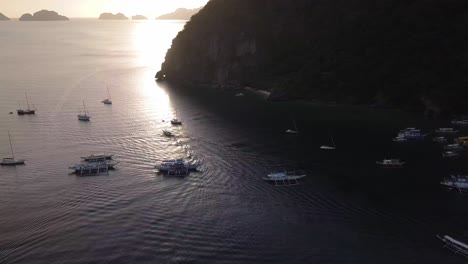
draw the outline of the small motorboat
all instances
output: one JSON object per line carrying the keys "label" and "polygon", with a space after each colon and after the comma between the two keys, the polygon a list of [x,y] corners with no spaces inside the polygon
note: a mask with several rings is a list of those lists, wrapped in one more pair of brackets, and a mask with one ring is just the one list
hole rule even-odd
{"label": "small motorboat", "polygon": [[11,157],[5,158],[4,157],[1,161],[0,159],[0,165],[5,166],[13,166],[26,164],[24,159],[15,159],[12,145],[11,138],[9,131],[8,130],[8,134],[10,146]]}
{"label": "small motorboat", "polygon": [[456,254],[458,254],[466,258],[468,258],[468,245],[462,242],[451,237],[446,235],[442,237],[437,235],[436,237],[441,240],[444,244],[444,248],[446,248],[450,250]]}
{"label": "small motorboat", "polygon": [[376,164],[383,166],[385,168],[403,168],[403,165],[407,162],[403,162],[398,159],[385,159],[381,161],[376,161]]}
{"label": "small motorboat", "polygon": [[458,157],[461,155],[457,152],[453,151],[445,151],[442,153],[442,157],[447,158],[453,158]]}
{"label": "small motorboat", "polygon": [[99,161],[110,160],[112,159],[114,155],[112,154],[96,153],[98,154],[92,154],[88,156],[85,156],[81,157],[82,160],[87,161]]}
{"label": "small motorboat", "polygon": [[163,130],[163,135],[167,137],[172,137],[175,135],[173,133],[167,130]]}
{"label": "small motorboat", "polygon": [[9,112],[10,115],[14,113],[13,112]]}
{"label": "small motorboat", "polygon": [[440,129],[436,129],[435,132],[441,134],[454,134],[459,132],[459,130],[456,130],[452,128],[438,128]]}
{"label": "small motorboat", "polygon": [[170,121],[172,125],[182,125],[182,121],[181,121],[176,118],[175,118]]}

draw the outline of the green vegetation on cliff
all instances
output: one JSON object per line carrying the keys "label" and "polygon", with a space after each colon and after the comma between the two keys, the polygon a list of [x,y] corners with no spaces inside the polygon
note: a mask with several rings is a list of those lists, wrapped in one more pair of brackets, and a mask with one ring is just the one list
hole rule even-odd
{"label": "green vegetation on cliff", "polygon": [[196,84],[225,88],[249,86],[272,91],[271,99],[306,99],[360,104],[389,105],[413,108],[435,112],[443,111],[466,112],[468,108],[468,44],[468,1],[462,0],[297,0],[293,1],[271,0],[267,4],[261,0],[212,0],[199,13],[193,16],[176,38],[157,77],[165,77],[170,81],[183,81]]}

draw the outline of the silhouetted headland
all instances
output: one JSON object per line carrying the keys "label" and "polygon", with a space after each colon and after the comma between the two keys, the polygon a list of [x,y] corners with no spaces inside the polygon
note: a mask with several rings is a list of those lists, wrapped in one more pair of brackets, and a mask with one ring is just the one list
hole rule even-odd
{"label": "silhouetted headland", "polygon": [[128,17],[121,13],[114,14],[110,13],[102,13],[99,18],[101,20],[128,20]]}
{"label": "silhouetted headland", "polygon": [[180,8],[175,11],[171,13],[162,15],[156,18],[156,19],[165,20],[188,20],[195,14],[199,12],[202,8],[190,9]]}
{"label": "silhouetted headland", "polygon": [[132,16],[132,20],[147,20],[147,17],[146,17],[142,15],[134,15],[136,16]]}
{"label": "silhouetted headland", "polygon": [[1,12],[0,14],[0,21],[6,21],[11,19],[9,18],[3,14]]}
{"label": "silhouetted headland", "polygon": [[270,100],[283,100],[302,99],[349,104],[360,104],[378,107],[394,107],[425,112],[431,115],[446,113],[468,112],[466,101],[468,97],[468,54],[466,50],[466,29],[468,25],[468,1],[458,0],[371,1],[367,0],[345,1],[336,0],[322,1],[299,0],[295,1],[273,0],[266,5],[260,0],[243,1],[231,0],[212,0],[188,22],[183,31],[179,33],[167,55],[157,78],[174,82],[181,81],[200,86],[227,89],[239,89],[247,86],[271,92]]}
{"label": "silhouetted headland", "polygon": [[70,19],[66,17],[61,15],[54,11],[42,10],[37,12],[32,15],[28,13],[27,13],[23,15],[18,19],[21,21],[67,21]]}

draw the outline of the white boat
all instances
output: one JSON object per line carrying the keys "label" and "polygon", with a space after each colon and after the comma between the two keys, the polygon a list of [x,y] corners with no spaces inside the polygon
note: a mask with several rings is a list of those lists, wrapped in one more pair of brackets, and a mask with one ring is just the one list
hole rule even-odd
{"label": "white boat", "polygon": [[403,162],[398,159],[385,159],[381,161],[376,161],[376,164],[381,165],[386,168],[402,168],[403,166],[406,162]]}
{"label": "white boat", "polygon": [[298,180],[302,179],[306,177],[306,174],[297,174],[294,172],[276,172],[268,174],[267,175],[267,176],[263,178],[264,181],[273,182],[278,186],[287,185],[296,185],[298,184]]}
{"label": "white boat", "polygon": [[286,133],[291,134],[298,134],[299,132],[299,131],[294,120],[292,120],[294,127],[294,129],[288,129],[287,128]]}
{"label": "white boat", "polygon": [[9,131],[8,130],[8,134],[10,146],[11,156],[13,157],[4,158],[0,161],[0,165],[11,166],[20,165],[25,164],[25,160],[21,159],[15,159],[12,145],[11,138]]}
{"label": "white boat", "polygon": [[331,143],[332,141],[332,146],[324,145],[321,146],[320,149],[325,150],[335,150],[336,148],[336,146],[332,136],[330,134]]}
{"label": "white boat", "polygon": [[98,175],[102,173],[106,173],[110,170],[113,170],[117,164],[117,162],[113,162],[108,160],[104,161],[88,162],[86,162],[74,165],[68,168],[72,170],[77,174],[80,175],[93,175],[97,174]]}
{"label": "white boat", "polygon": [[239,97],[245,96],[244,95],[244,93],[240,92],[241,93],[238,93],[234,96]]}
{"label": "white boat", "polygon": [[443,179],[440,183],[442,186],[461,191],[468,191],[468,176],[460,175],[451,175],[450,177],[446,178]]}
{"label": "white boat", "polygon": [[460,151],[464,150],[464,146],[460,144],[456,143],[457,144],[451,144],[444,146],[444,149],[447,150]]}
{"label": "white boat", "polygon": [[462,242],[451,237],[446,235],[442,237],[437,235],[436,237],[441,240],[444,244],[444,246],[443,247],[448,249],[455,253],[460,255],[466,258],[468,258],[468,245]]}
{"label": "white boat", "polygon": [[444,137],[442,136],[440,137],[435,137],[433,138],[433,142],[444,143],[448,142],[446,141],[448,140]]}
{"label": "white boat", "polygon": [[36,109],[31,109],[30,106],[27,94],[25,91],[25,96],[28,108],[26,109],[21,109],[21,105],[20,108],[17,110],[17,114],[20,115],[31,115],[35,114]]}
{"label": "white boat", "polygon": [[167,130],[163,130],[163,135],[167,137],[172,137],[175,135],[173,133]]}
{"label": "white boat", "polygon": [[113,154],[97,153],[96,154],[92,154],[88,156],[84,156],[80,158],[84,160],[85,161],[99,161],[110,160],[112,159],[114,155]]}
{"label": "white boat", "polygon": [[173,160],[162,160],[160,164],[154,167],[160,171],[158,172],[165,173],[172,175],[185,175],[189,174],[190,171],[195,171],[199,168],[199,164],[186,162],[184,159],[177,159]]}
{"label": "white boat", "polygon": [[452,128],[440,128],[435,130],[436,133],[445,134],[454,134],[459,132],[459,130],[455,130]]}
{"label": "white boat", "polygon": [[458,120],[460,119],[455,119],[451,121],[451,124],[456,125],[463,126],[467,126],[468,124],[468,119],[464,119]]}
{"label": "white boat", "polygon": [[83,99],[83,103],[84,113],[79,112],[81,113],[77,116],[78,118],[78,120],[83,121],[90,121],[91,116],[87,113],[84,101]]}
{"label": "white boat", "polygon": [[445,151],[442,153],[442,157],[447,158],[451,158],[458,157],[461,155],[457,152],[453,151]]}
{"label": "white boat", "polygon": [[101,101],[101,102],[105,104],[110,105],[112,104],[112,102],[109,91],[109,90],[107,86],[107,92],[108,98]]}

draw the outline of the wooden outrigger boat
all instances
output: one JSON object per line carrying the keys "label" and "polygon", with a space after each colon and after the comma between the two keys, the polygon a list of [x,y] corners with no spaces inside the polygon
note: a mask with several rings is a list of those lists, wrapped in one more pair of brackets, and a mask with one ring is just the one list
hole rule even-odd
{"label": "wooden outrigger boat", "polygon": [[436,237],[446,244],[442,247],[447,248],[456,254],[458,254],[468,259],[468,245],[457,240],[451,237],[446,235],[442,237],[442,236],[437,235]]}

